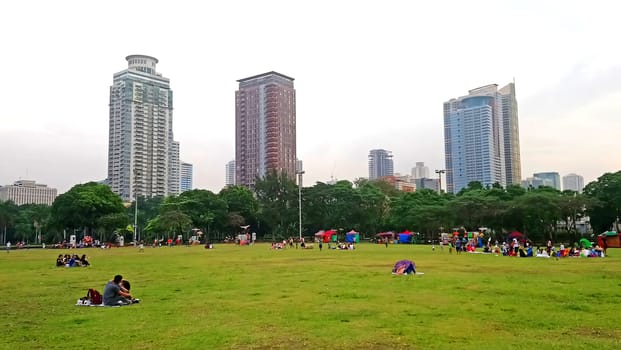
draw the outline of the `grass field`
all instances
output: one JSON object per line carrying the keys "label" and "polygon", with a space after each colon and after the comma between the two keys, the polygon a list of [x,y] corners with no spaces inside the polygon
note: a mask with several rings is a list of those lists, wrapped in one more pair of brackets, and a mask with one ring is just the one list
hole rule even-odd
{"label": "grass field", "polygon": [[[311,249],[272,251],[266,243],[253,246],[216,245],[212,251],[200,247],[146,248],[143,254],[133,248],[81,249],[76,252],[88,255],[93,266],[86,268],[58,268],[54,266],[56,256],[66,250],[38,249],[0,252],[0,349],[6,349],[287,349],[621,349],[621,250],[610,250],[606,259],[570,258],[563,259],[515,258],[478,254],[449,255],[446,249],[432,251],[430,246],[360,244],[355,252]],[[76,300],[85,295],[89,287],[103,292],[103,285],[118,272],[131,281],[133,294],[142,300],[141,304],[118,308],[76,307]],[[411,258],[425,275],[394,276],[390,273],[394,261]]]}

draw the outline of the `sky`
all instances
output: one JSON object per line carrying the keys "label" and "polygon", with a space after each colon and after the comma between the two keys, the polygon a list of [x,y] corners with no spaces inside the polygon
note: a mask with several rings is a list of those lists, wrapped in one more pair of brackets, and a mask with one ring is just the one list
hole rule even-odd
{"label": "sky", "polygon": [[424,162],[431,170],[444,169],[443,102],[467,94],[470,89],[493,83],[503,86],[515,79],[519,113],[522,177],[546,171],[581,174],[587,183],[607,172],[621,171],[621,20],[621,2],[609,1],[216,1],[10,1],[0,7],[0,30],[3,34],[0,55],[0,186],[29,178],[64,192],[76,184],[107,178],[109,90],[114,74],[127,68],[126,55],[143,54],[158,58],[157,72],[170,79],[174,97],[173,127],[175,139],[181,143],[181,160],[194,164],[194,187],[218,192],[224,185],[226,163],[235,157],[235,93],[239,79],[274,70],[295,79],[297,106],[297,155],[304,163],[304,185],[332,179],[349,180],[368,176],[368,151],[379,147],[393,152],[395,172],[410,173],[416,162]]}

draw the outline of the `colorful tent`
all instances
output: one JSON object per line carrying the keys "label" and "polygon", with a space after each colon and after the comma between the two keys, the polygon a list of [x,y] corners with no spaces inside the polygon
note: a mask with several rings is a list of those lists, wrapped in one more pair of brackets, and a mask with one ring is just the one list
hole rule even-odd
{"label": "colorful tent", "polygon": [[412,238],[412,234],[411,232],[406,230],[405,232],[399,233],[399,243],[410,243]]}
{"label": "colorful tent", "polygon": [[526,241],[526,236],[520,232],[516,231],[514,231],[507,236],[507,242],[509,242],[513,240],[513,238],[515,238],[519,241],[517,242],[522,242]]}
{"label": "colorful tent", "polygon": [[611,248],[609,247],[617,248],[621,248],[621,234],[614,231],[608,231],[603,233],[598,236],[598,244],[601,247]]}
{"label": "colorful tent", "polygon": [[592,248],[592,244],[588,239],[584,238],[581,238],[579,242],[581,247],[586,248]]}
{"label": "colorful tent", "polygon": [[416,267],[413,261],[407,260],[401,260],[396,262],[391,273],[399,275],[415,274],[416,272]]}
{"label": "colorful tent", "polygon": [[336,242],[337,238],[337,232],[334,230],[329,230],[325,231],[321,230],[314,235],[324,243],[328,243],[332,241]]}
{"label": "colorful tent", "polygon": [[394,239],[395,235],[395,233],[391,231],[387,231],[389,232],[382,232],[375,235],[378,237],[385,238]]}
{"label": "colorful tent", "polygon": [[360,241],[360,237],[359,233],[353,230],[352,230],[346,233],[346,242],[351,243],[359,243]]}

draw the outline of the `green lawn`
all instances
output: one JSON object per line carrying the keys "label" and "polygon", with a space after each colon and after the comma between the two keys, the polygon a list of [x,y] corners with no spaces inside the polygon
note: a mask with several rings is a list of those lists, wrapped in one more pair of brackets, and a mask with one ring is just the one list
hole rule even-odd
{"label": "green lawn", "polygon": [[[360,244],[356,251],[312,250],[271,250],[267,244],[241,247],[221,244],[209,251],[200,247],[146,248],[143,254],[133,248],[81,249],[76,252],[89,255],[92,266],[87,268],[55,268],[56,255],[68,250],[35,249],[0,253],[0,349],[7,349],[330,349],[621,349],[621,250],[610,250],[606,259],[570,258],[561,259],[517,258],[478,254],[449,255],[447,249],[432,251],[430,246]],[[131,281],[133,294],[142,300],[140,304],[119,308],[76,307],[76,300],[85,295],[89,287],[103,292],[103,285],[118,272]],[[425,275],[393,276],[390,272],[394,261],[411,258]]]}

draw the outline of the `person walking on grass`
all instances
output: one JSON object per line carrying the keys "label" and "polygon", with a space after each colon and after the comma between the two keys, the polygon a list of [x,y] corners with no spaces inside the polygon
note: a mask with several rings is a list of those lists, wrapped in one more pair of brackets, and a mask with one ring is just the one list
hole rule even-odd
{"label": "person walking on grass", "polygon": [[11,247],[11,243],[9,240],[6,244],[6,247],[7,255],[10,251]]}

